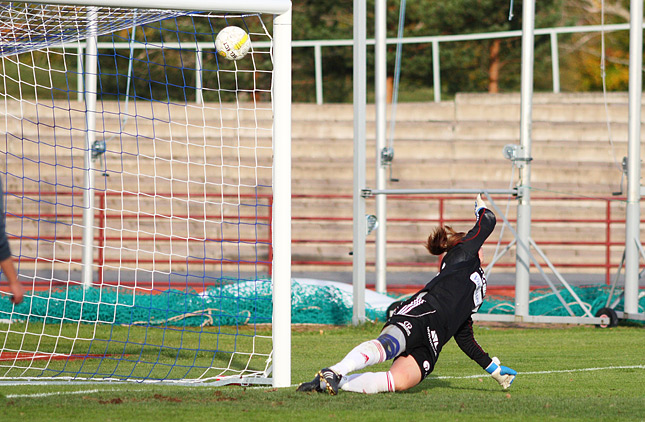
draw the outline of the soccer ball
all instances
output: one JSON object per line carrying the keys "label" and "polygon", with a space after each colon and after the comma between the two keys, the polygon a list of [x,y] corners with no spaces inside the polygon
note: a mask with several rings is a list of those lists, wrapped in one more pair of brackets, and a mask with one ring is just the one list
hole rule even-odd
{"label": "soccer ball", "polygon": [[218,55],[226,59],[236,61],[242,59],[248,52],[251,46],[249,35],[242,28],[235,26],[227,26],[218,33],[215,41],[215,45]]}

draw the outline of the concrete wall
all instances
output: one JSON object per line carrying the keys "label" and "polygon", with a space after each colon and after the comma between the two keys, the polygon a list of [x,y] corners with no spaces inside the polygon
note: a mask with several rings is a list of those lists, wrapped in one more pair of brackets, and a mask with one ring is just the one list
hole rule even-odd
{"label": "concrete wall", "polygon": [[[556,263],[564,265],[563,271],[603,273],[602,269],[580,269],[577,265],[605,263],[607,202],[587,198],[612,197],[610,211],[616,220],[624,219],[624,206],[612,193],[620,190],[622,158],[627,152],[628,93],[611,93],[605,98],[600,94],[538,94],[534,95],[532,137],[533,237]],[[130,105],[128,121],[122,122],[123,104],[101,103],[98,129],[107,131],[108,150],[104,157],[108,177],[100,177],[97,185],[115,193],[168,192],[197,195],[211,179],[231,184],[223,189],[214,183],[208,192],[245,193],[231,186],[242,182],[252,194],[255,182],[267,184],[271,174],[271,109],[266,103],[260,111],[239,113],[217,105],[178,107],[143,102]],[[389,188],[433,188],[506,189],[517,183],[517,170],[501,155],[505,144],[519,144],[520,94],[458,94],[453,101],[398,104],[396,114],[392,175],[400,181],[389,183]],[[353,108],[351,104],[293,104],[293,238],[294,272],[350,270],[353,162]],[[23,117],[5,119],[2,131],[15,134],[7,137],[7,190],[30,193],[35,199],[8,202],[10,212],[55,215],[79,204],[83,184],[82,157],[85,140],[84,109],[75,103],[71,114],[67,112],[68,103],[49,106],[26,102],[2,105],[2,114]],[[411,266],[434,262],[421,245],[440,216],[438,200],[403,197],[388,199],[388,257],[392,273],[410,271]],[[140,197],[123,195],[108,200],[108,209],[133,213],[191,214],[201,210],[168,201],[141,201]],[[40,245],[24,240],[22,252],[31,256],[79,256],[80,222],[68,216],[70,231],[77,240],[70,245],[54,241]],[[184,236],[192,225],[140,218],[113,222],[112,234],[150,232],[163,229]],[[455,220],[454,227],[467,230],[472,218],[472,198],[460,198],[443,203],[445,218]],[[367,187],[374,187],[374,165],[377,154],[374,145],[374,106],[367,109]],[[60,236],[60,230],[45,219],[22,219],[22,236]],[[258,245],[241,250],[247,256],[267,256],[268,246]],[[617,221],[608,236],[616,243],[624,239],[624,226]],[[498,204],[514,218],[515,200],[498,197]],[[485,248],[491,256],[501,233],[501,223]],[[134,245],[124,240],[105,251],[118,257],[122,248]],[[164,243],[155,243],[149,256],[170,253]],[[610,259],[617,264],[623,251],[619,245],[611,248]],[[61,192],[57,199],[38,200],[38,192]],[[303,261],[341,262],[338,266],[297,264]],[[227,206],[206,206],[208,212],[225,215]],[[589,219],[582,224],[548,222],[543,220]],[[514,258],[512,249],[500,264],[512,265]],[[249,152],[258,148],[259,171],[251,170],[257,158]],[[210,236],[226,236],[222,229],[212,228]],[[570,246],[561,242],[586,241],[586,245]],[[373,259],[373,245],[368,245],[368,261]],[[177,253],[197,253],[187,246]],[[200,162],[212,163],[206,172]],[[368,201],[368,211],[373,212],[373,201]],[[541,196],[563,200],[540,200]],[[511,240],[507,229],[503,241]],[[300,198],[304,195],[319,195],[315,198]],[[258,235],[268,239],[268,232]]]}

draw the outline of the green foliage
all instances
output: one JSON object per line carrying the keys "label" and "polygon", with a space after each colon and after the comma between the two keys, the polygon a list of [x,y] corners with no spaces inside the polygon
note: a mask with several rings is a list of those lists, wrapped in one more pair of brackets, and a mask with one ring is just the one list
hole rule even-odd
{"label": "green foliage", "polygon": [[[258,100],[267,101],[271,87],[271,77],[267,70],[272,68],[270,54],[256,54],[252,60],[243,60],[235,63],[217,57],[214,45],[215,36],[224,25],[234,25],[244,27],[248,32],[263,33],[264,29],[258,19],[229,18],[226,22],[217,18],[199,19],[183,16],[139,26],[134,31],[135,42],[144,44],[183,43],[189,46],[196,41],[213,47],[202,49],[202,93],[204,101],[249,101],[253,92]],[[196,81],[197,58],[195,52],[189,49],[183,50],[168,47],[160,50],[134,48],[132,52],[122,49],[117,50],[101,49],[99,53],[100,95],[103,100],[123,99],[126,94],[133,98],[154,101],[194,102],[197,96]],[[98,41],[129,43],[134,30],[130,29],[113,34],[99,37]],[[237,87],[240,92],[235,93],[233,87]],[[270,25],[270,18],[265,24]]]}
{"label": "green foliage", "polygon": [[[406,27],[406,34],[410,36],[431,35],[453,35],[518,30],[522,27],[522,2],[515,2],[513,19],[509,21],[509,5],[495,1],[469,0],[454,0],[447,2],[429,1],[412,8],[409,14],[410,23]],[[492,40],[480,41],[467,41],[442,44],[440,57],[442,86],[443,94],[452,95],[458,92],[487,92],[490,74],[488,69],[493,60],[489,57]],[[500,91],[519,91],[521,48],[521,37],[501,39],[499,61],[501,75],[499,81]],[[536,28],[557,25],[560,13],[560,0],[540,1],[536,6]],[[416,56],[406,57],[404,73],[419,81],[430,81],[432,77],[428,66],[419,66],[414,63]],[[535,46],[536,50],[535,54],[538,58],[548,53],[549,41],[547,37],[537,37]],[[548,61],[536,60],[536,74],[550,72]],[[419,71],[425,70],[425,74]]]}
{"label": "green foliage", "polygon": [[[101,90],[104,100],[123,99],[125,94],[146,100],[194,102],[196,98],[195,81],[196,56],[191,52],[181,52],[168,48],[162,51],[134,50],[133,74],[128,91],[129,51],[100,49]],[[520,89],[521,37],[500,39],[498,56],[491,56],[492,40],[440,43],[440,59],[442,98],[449,98],[458,92],[483,92],[488,91],[492,68],[499,67],[498,86],[500,92],[515,92]],[[450,35],[516,30],[522,27],[522,0],[515,0],[512,20],[508,20],[510,4],[491,0],[419,0],[407,2],[404,37]],[[261,70],[271,68],[268,55],[254,57],[258,71],[253,71],[250,59],[235,63],[243,72],[229,73],[216,70],[233,70],[233,63],[218,59],[213,49],[203,51],[203,93],[205,101],[235,101],[235,93],[217,89],[230,83],[239,83],[242,100],[268,100],[271,83],[269,74]],[[297,40],[347,40],[353,37],[353,0],[294,0],[292,39]],[[76,96],[63,87],[78,91],[76,59],[70,56],[62,66],[62,55],[37,53],[20,55],[22,65],[34,63],[36,71],[5,60],[1,72],[27,86],[37,81],[39,98],[64,99]],[[586,34],[559,35],[560,83],[562,91],[599,91],[602,87],[600,68],[601,34]],[[140,42],[152,43],[181,41],[188,43],[198,41],[210,43],[224,24],[244,26],[258,24],[252,20],[238,21],[230,17],[225,24],[219,19],[199,19],[180,17],[138,27],[135,38]],[[405,44],[403,50],[399,99],[429,100],[432,96],[433,72],[432,47],[428,44]],[[322,70],[325,102],[348,102],[352,100],[353,46],[322,47]],[[545,0],[536,3],[536,28],[600,23],[600,11],[592,0]],[[627,90],[629,35],[626,30],[605,34],[607,60],[606,69],[606,87],[612,91]],[[293,52],[293,101],[310,102],[315,101],[314,49],[297,47]],[[551,42],[549,36],[535,36],[535,90],[551,90]],[[622,0],[606,10],[605,23],[625,22],[630,2]],[[397,33],[400,1],[387,1],[387,35],[394,38]],[[373,92],[374,74],[374,48],[367,46],[367,73],[368,92]],[[367,38],[374,37],[374,0],[367,2]],[[388,75],[393,76],[396,46],[388,45]],[[116,41],[129,42],[131,31],[123,30],[115,34]],[[50,64],[65,71],[46,72]],[[20,88],[12,86],[10,94],[18,96]],[[271,19],[266,15],[263,22],[271,29]],[[110,41],[112,37],[103,36],[98,41]],[[251,31],[263,32],[261,27],[252,27]],[[189,34],[194,26],[198,30],[196,35]]]}
{"label": "green foliage", "polygon": [[[514,19],[508,21],[508,5],[491,0],[455,0],[447,1],[427,0],[407,2],[404,37],[461,34],[516,30],[522,27],[522,1],[515,1]],[[490,40],[446,43],[440,45],[442,95],[449,97],[458,92],[480,92],[488,90],[490,60],[489,56]],[[337,1],[322,1],[304,0],[294,2],[294,39],[346,39],[352,37],[352,14],[347,12],[352,10],[353,2],[349,0]],[[323,48],[324,102],[351,101],[352,87],[352,52],[350,48]],[[411,44],[402,47],[401,96],[402,100],[410,92],[432,88],[432,49],[430,45]],[[520,76],[521,38],[502,39],[499,59],[501,68],[500,91],[519,91]],[[294,101],[312,101],[314,96],[312,73],[312,58],[308,56],[303,60],[298,52],[294,57],[294,85],[303,88],[294,90]],[[536,27],[556,26],[561,19],[562,0],[546,0],[538,4],[536,10]],[[536,42],[536,74],[550,74],[550,41],[548,37],[537,37]],[[396,37],[400,2],[388,2],[387,29],[388,37]],[[373,37],[374,19],[374,0],[367,2],[368,37]],[[368,48],[367,78],[370,91],[373,83],[373,48]],[[393,75],[396,47],[391,44],[388,48],[388,74]],[[550,78],[537,78],[536,89],[549,89],[551,84]]]}
{"label": "green foliage", "polygon": [[[331,1],[297,0],[293,2],[292,29],[292,36],[294,40],[350,39],[353,35],[353,16],[351,12],[353,5],[352,0]],[[342,102],[351,101],[352,91],[352,47],[322,48],[322,72],[324,76],[325,102]],[[314,70],[313,50],[300,48],[294,51],[293,64],[293,102],[311,102],[315,100]]]}
{"label": "green foliage", "polygon": [[[606,84],[608,91],[626,91],[628,87],[629,70],[628,66],[629,54],[629,31],[617,31],[613,32],[563,35],[559,37],[560,48],[561,86],[564,91],[602,91],[601,57],[603,38],[604,38],[606,60],[605,59]],[[599,3],[592,0],[565,1],[563,9],[563,25],[571,26],[580,25],[600,25],[603,20]],[[604,9],[604,24],[625,23],[629,22],[630,0],[619,0]]]}

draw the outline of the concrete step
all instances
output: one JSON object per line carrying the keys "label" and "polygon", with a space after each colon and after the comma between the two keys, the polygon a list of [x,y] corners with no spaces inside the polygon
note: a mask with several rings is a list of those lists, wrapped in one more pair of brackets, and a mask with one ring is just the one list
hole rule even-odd
{"label": "concrete step", "polygon": [[[217,127],[186,126],[180,125],[149,125],[137,124],[136,132],[125,131],[119,138],[111,138],[111,134],[98,134],[97,139],[107,139],[107,150],[117,153],[140,154],[151,156],[180,157],[189,153],[203,154],[213,148],[270,148],[271,128],[256,128],[224,129]],[[457,121],[403,121],[396,124],[395,147],[399,140],[466,141],[508,143],[518,143],[520,127],[517,121],[493,120],[479,121],[471,119]],[[614,142],[627,143],[627,122],[613,122],[609,130],[605,122],[597,120],[592,122],[566,121],[535,121],[532,125],[532,142],[537,143],[544,141],[571,142],[596,142],[608,144],[610,139]],[[40,156],[74,154],[82,155],[85,148],[85,131],[70,132],[59,128],[51,130],[37,126],[25,126],[19,131],[9,132],[17,134],[7,142],[8,151],[17,155],[36,155]],[[291,128],[295,146],[300,139],[311,140],[334,141],[343,140],[352,142],[353,136],[353,122],[348,120],[330,123],[321,120],[296,121]],[[369,124],[365,130],[369,145],[374,142],[375,126]]]}
{"label": "concrete step", "polygon": [[[474,161],[466,159],[437,159],[431,158],[410,162],[404,162],[397,160],[393,167],[393,175],[402,181],[398,186],[407,187],[413,185],[435,183],[439,181],[479,180],[479,184],[489,182],[509,182],[514,174],[510,163],[502,158],[495,160],[484,160]],[[603,184],[609,181],[615,183],[620,181],[620,175],[614,163],[605,163],[591,162],[583,164],[551,160],[549,161],[537,161],[532,164],[533,182],[538,184],[563,181],[570,183],[598,183]],[[307,179],[328,178],[335,181],[342,180],[352,180],[353,172],[353,164],[346,160],[335,160],[316,171],[316,162],[301,162],[293,163],[292,172],[294,179]],[[368,184],[373,186],[372,177],[368,176]]]}
{"label": "concrete step", "polygon": [[[516,176],[510,166],[494,165],[490,163],[450,162],[419,162],[408,166],[398,163],[393,167],[393,176],[400,179],[400,183],[388,183],[390,189],[420,189],[424,188],[443,189],[507,189]],[[604,163],[588,166],[536,162],[532,168],[532,187],[535,192],[543,194],[596,195],[608,196],[620,189],[620,173],[615,166]],[[144,192],[168,192],[185,193],[189,189],[199,192],[203,190],[203,176],[195,175],[187,169],[173,170],[173,179],[155,173],[153,166],[141,166],[147,176],[136,177],[134,173],[125,172],[121,174],[110,171],[106,182],[97,177],[97,189],[103,189],[106,183],[109,190],[129,193]],[[295,194],[351,194],[353,170],[352,162],[331,164],[321,169],[314,163],[295,163],[292,169],[292,189]],[[21,175],[37,175],[41,169],[37,166],[23,168],[10,170],[13,175],[6,177],[7,191],[11,192],[24,191],[28,192],[69,191],[81,195],[84,183],[82,170],[66,175],[59,174],[49,180],[39,180]],[[244,170],[241,175],[235,169],[227,168],[223,171],[211,172],[208,179],[218,183],[209,184],[208,190],[214,192],[222,189],[225,194],[234,194],[240,190],[250,194],[255,183],[270,184],[270,168],[263,174]],[[366,186],[373,189],[376,185],[372,175],[366,181]],[[460,174],[459,165],[466,169],[466,174]],[[368,176],[373,174],[373,168],[368,167]],[[222,181],[230,186],[219,187]],[[244,186],[238,188],[240,181]],[[557,172],[552,169],[557,165]]]}
{"label": "concrete step", "polygon": [[[238,120],[246,121],[261,120],[270,120],[273,113],[271,103],[207,103],[200,105],[192,103],[179,104],[133,100],[128,103],[112,101],[98,101],[96,107],[97,123],[104,121],[120,121],[124,115],[129,119],[137,118],[162,122],[176,121],[191,124],[197,121]],[[60,100],[35,102],[31,100],[7,100],[0,104],[0,114],[6,115],[12,118],[32,121],[51,122],[55,121],[63,126],[71,121],[85,123],[86,109],[85,104],[81,102]]]}
{"label": "concrete step", "polygon": [[[206,193],[254,193],[256,183],[269,184],[271,177],[270,106],[258,112],[236,110],[233,106],[178,107],[143,102],[129,105],[130,117],[118,142],[109,141],[106,155],[109,178],[97,177],[97,188],[118,192],[176,193],[176,199],[117,197],[108,199],[108,213],[122,214],[127,218],[110,220],[105,234],[112,240],[106,253],[115,260],[122,248],[133,248],[128,255],[159,258],[159,266],[171,255],[199,255],[202,243],[182,243],[168,250],[168,237],[221,238],[268,238],[267,220],[261,218],[255,226],[255,206],[241,206],[229,197],[227,206],[197,199],[204,193],[204,181],[219,183],[206,185]],[[518,177],[510,162],[502,157],[502,147],[519,141],[519,94],[498,95],[459,95],[451,102],[398,105],[393,175],[402,181],[388,184],[390,188],[506,188]],[[78,104],[70,119],[63,103],[56,109],[22,104],[22,120],[8,117],[9,127],[40,141],[8,139],[7,190],[40,192],[41,200],[10,201],[8,222],[15,221],[11,214],[31,214],[43,217],[21,220],[20,229],[25,236],[47,236],[58,241],[39,245],[24,238],[23,256],[80,257],[76,239],[73,246],[62,239],[69,234],[80,240],[83,232],[63,213],[78,213],[82,204],[82,193],[85,114]],[[626,154],[626,94],[608,95],[613,147],[608,141],[604,99],[585,95],[537,95],[533,101],[532,189],[536,195],[609,195],[618,189],[621,174],[615,161]],[[294,104],[292,189],[295,194],[353,194],[353,108],[351,104],[316,106]],[[303,202],[294,201],[293,216],[294,260],[338,260],[350,264],[352,200],[320,198]],[[388,198],[388,257],[395,262],[427,263],[430,257],[421,245],[438,218],[438,203],[406,198],[395,200]],[[539,221],[572,217],[603,220],[606,204],[600,201],[533,202],[532,237],[538,242],[581,240],[601,243],[606,237],[604,223],[556,224]],[[572,266],[588,259],[604,263],[604,246],[592,245],[571,247],[544,244],[543,249],[553,259]],[[445,218],[456,219],[454,227],[468,227],[472,218],[471,199],[445,202]],[[367,106],[367,187],[374,187],[374,107]],[[104,103],[98,127],[118,132],[120,103]],[[264,245],[241,244],[241,253],[248,261],[267,253]],[[611,236],[616,243],[624,239],[624,227],[615,224]],[[485,247],[485,254],[493,253],[500,226]],[[205,226],[200,220],[205,209],[216,221]],[[232,242],[233,249],[223,251],[225,257],[237,256],[238,242]],[[258,162],[265,167],[256,171],[255,145],[261,146]],[[237,126],[238,117],[247,130],[218,129]],[[620,247],[611,251],[613,263],[620,259]],[[41,195],[47,190],[60,193],[57,199]],[[613,215],[625,215],[619,204],[613,208]],[[215,258],[223,253],[216,248],[206,253]],[[59,214],[58,225],[44,216]],[[515,200],[511,200],[509,218],[514,218]],[[368,259],[373,260],[373,243],[368,244]],[[514,263],[513,251],[501,262]],[[310,221],[310,217],[328,216],[326,221]],[[367,200],[368,212],[373,212],[374,200]],[[189,192],[194,198],[190,204],[184,199]],[[390,271],[410,270],[394,265]],[[126,234],[137,241],[119,239]],[[241,182],[248,187],[226,186]],[[0,112],[16,114],[10,107]],[[204,169],[202,162],[216,165]],[[269,215],[261,209],[260,218]],[[156,235],[157,241],[144,240]],[[235,217],[242,214],[241,225]]]}
{"label": "concrete step", "polygon": [[[271,166],[272,150],[229,147],[212,147],[207,148],[174,146],[170,147],[161,144],[151,151],[159,156],[146,155],[144,151],[138,155],[107,152],[104,157],[108,172],[149,175],[172,175],[178,178],[185,178],[188,171],[196,175],[206,160],[208,172],[223,172],[219,167],[224,166],[224,174],[238,166],[253,167],[257,164],[267,168]],[[404,139],[394,143],[395,158],[393,164],[394,168],[416,167],[431,160],[443,160],[449,165],[472,160],[484,161],[490,166],[495,166],[501,169],[509,168],[511,163],[501,156],[505,141],[446,141]],[[555,170],[561,166],[595,169],[606,166],[618,169],[618,158],[626,154],[626,143],[614,142],[613,146],[607,142],[581,141],[535,141],[532,148],[533,168],[546,164]],[[353,147],[350,142],[315,140],[295,141],[292,148],[294,166],[308,165],[314,173],[326,173],[339,163],[353,163]],[[34,154],[38,159],[31,158],[23,160],[12,158],[6,162],[12,174],[37,174],[45,168],[54,173],[54,166],[48,163],[57,163],[56,173],[61,174],[65,169],[80,168],[83,162],[82,150],[72,156],[67,149],[59,148],[56,154]],[[373,154],[368,154],[368,165],[373,166]],[[96,166],[102,166],[100,161]]]}
{"label": "concrete step", "polygon": [[[103,246],[103,257],[108,267],[116,266],[119,261],[122,269],[135,268],[134,260],[138,261],[140,266],[149,266],[159,270],[172,268],[176,271],[193,266],[198,268],[221,265],[220,262],[231,263],[243,262],[252,263],[266,262],[268,255],[268,247],[264,245],[249,247],[243,243],[237,244],[229,244],[228,250],[220,248],[220,243],[205,249],[203,244],[195,244],[183,249],[176,244],[169,244],[137,242],[137,248],[115,247],[113,243],[108,243]],[[69,249],[65,243],[60,241],[52,245],[26,240],[21,242],[20,255],[25,258],[37,256],[40,260],[55,259],[56,263],[75,262],[81,263],[82,259],[82,248]],[[26,259],[20,263],[23,268],[30,265]],[[187,259],[194,262],[186,263]],[[98,257],[95,253],[95,257],[98,263]]]}
{"label": "concrete step", "polygon": [[[626,124],[628,120],[628,103],[611,103],[605,108],[604,104],[591,104],[587,103],[575,104],[563,104],[557,103],[543,104],[539,103],[532,106],[532,118],[534,123],[541,122],[562,122],[595,123],[600,122],[614,124]],[[478,103],[465,103],[457,105],[456,112],[456,120],[485,121],[507,121],[520,122],[520,104],[496,104],[486,107]]]}
{"label": "concrete step", "polygon": [[[416,121],[451,121],[455,119],[455,107],[453,101],[436,103],[432,102],[416,103],[400,103],[393,107],[391,103],[386,106],[386,115],[389,122],[394,112],[396,116],[397,122]],[[329,104],[321,105],[298,103],[292,105],[292,117],[295,122],[320,120],[328,123],[331,122],[349,121],[353,122],[354,108],[352,104]],[[376,110],[374,104],[366,104],[366,122],[374,122],[376,119]]]}
{"label": "concrete step", "polygon": [[[605,98],[601,92],[567,93],[533,92],[532,104],[577,104],[586,103],[603,105],[605,100],[611,104],[617,103],[622,104],[628,103],[629,99],[627,92],[608,92]],[[520,105],[521,101],[521,96],[519,92],[513,93],[501,93],[497,94],[479,93],[457,93],[454,100],[456,104],[465,104],[469,103],[480,104],[490,106],[507,103]]]}
{"label": "concrete step", "polygon": [[[455,139],[447,141],[431,139],[415,139],[401,138],[394,141],[394,165],[403,160],[431,158],[454,159],[498,159],[502,162],[504,146],[510,143],[516,143],[507,140],[487,139],[473,139],[469,140]],[[620,141],[613,141],[613,147],[607,140],[597,141],[569,140],[541,140],[533,142],[531,153],[534,161],[555,159],[576,162],[583,162],[592,161],[605,162],[613,160],[612,154],[622,157],[627,151],[627,143]],[[292,150],[293,154],[293,161],[310,158],[333,160],[344,158],[349,159],[353,157],[353,146],[351,140],[294,139]],[[367,156],[370,161],[375,154],[375,146],[370,142],[367,146]]]}
{"label": "concrete step", "polygon": [[[594,272],[605,272],[601,265],[606,262],[605,250],[600,247],[590,247],[578,246],[574,248],[569,247],[542,245],[541,249],[544,254],[559,272],[565,273],[569,272],[578,273],[582,265],[598,265],[590,270]],[[387,245],[388,272],[409,271],[424,267],[434,274],[437,269],[437,257],[431,256],[424,248],[395,245]],[[313,268],[309,266],[298,266],[300,262],[307,261],[313,263],[322,261],[343,263],[347,265],[351,265],[350,246],[345,246],[322,244],[306,244],[294,248],[293,255],[294,268]],[[495,270],[504,272],[504,268],[514,268],[515,262],[515,249],[511,249],[496,263]],[[537,260],[551,281],[557,285],[561,284],[551,271],[547,262],[535,254]],[[483,249],[485,267],[495,251],[494,246],[486,245]],[[373,247],[369,246],[366,250],[366,259],[368,263],[368,270],[372,270],[371,265],[374,261],[374,252]],[[620,253],[614,253],[611,257],[611,263],[616,264],[620,259]],[[537,268],[533,266],[532,271],[537,272]]]}

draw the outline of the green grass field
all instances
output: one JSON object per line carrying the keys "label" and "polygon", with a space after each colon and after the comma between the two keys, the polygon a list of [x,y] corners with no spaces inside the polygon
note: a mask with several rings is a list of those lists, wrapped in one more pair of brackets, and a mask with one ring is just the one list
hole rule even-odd
{"label": "green grass field", "polygon": [[[381,394],[371,396],[342,392],[334,397],[316,393],[295,393],[295,384],[312,379],[315,371],[340,359],[354,344],[378,335],[380,325],[368,324],[360,327],[294,327],[292,342],[292,388],[278,389],[267,387],[196,387],[148,384],[94,383],[90,384],[14,385],[0,384],[0,421],[237,421],[334,420],[365,421],[474,420],[516,421],[520,420],[645,421],[645,329],[641,327],[620,327],[609,329],[597,329],[593,327],[544,327],[507,328],[480,324],[476,329],[477,339],[486,350],[500,358],[502,362],[520,372],[511,388],[505,392],[451,342],[444,348],[434,373],[417,387],[406,392]],[[382,364],[371,370],[385,370],[390,365]]]}

